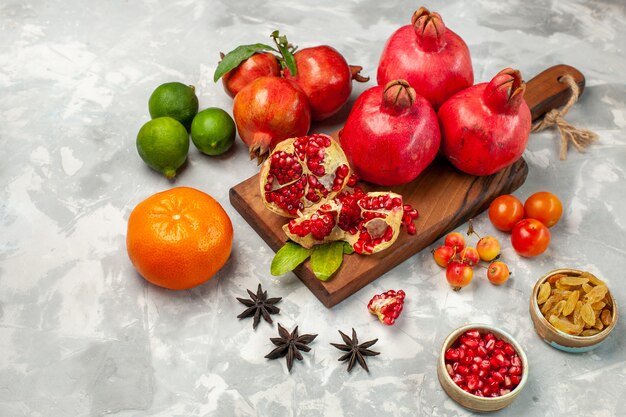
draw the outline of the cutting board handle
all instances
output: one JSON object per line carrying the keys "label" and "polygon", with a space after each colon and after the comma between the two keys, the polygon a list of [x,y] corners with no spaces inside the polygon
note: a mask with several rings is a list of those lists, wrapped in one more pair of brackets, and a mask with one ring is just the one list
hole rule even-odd
{"label": "cutting board handle", "polygon": [[524,97],[531,111],[533,121],[542,116],[550,110],[563,106],[571,96],[571,91],[568,85],[559,81],[561,77],[567,74],[573,77],[580,89],[579,96],[582,95],[585,85],[585,77],[581,72],[572,66],[561,64],[548,68],[527,82],[527,86]]}

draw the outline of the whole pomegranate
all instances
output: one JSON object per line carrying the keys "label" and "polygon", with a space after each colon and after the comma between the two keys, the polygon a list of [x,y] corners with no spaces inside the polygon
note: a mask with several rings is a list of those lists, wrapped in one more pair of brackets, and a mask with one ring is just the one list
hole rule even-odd
{"label": "whole pomegranate", "polygon": [[329,136],[321,134],[288,139],[279,143],[264,163],[260,172],[260,193],[267,208],[276,213],[286,217],[296,217],[298,213],[327,198],[332,199],[346,184],[351,172],[347,159],[339,144]]}
{"label": "whole pomegranate", "polygon": [[300,50],[294,54],[297,69],[296,76],[292,76],[287,68],[284,72],[284,76],[295,81],[301,87],[308,97],[311,107],[312,119],[317,121],[326,119],[339,111],[348,100],[352,90],[352,80],[366,82],[370,78],[362,77],[359,73],[362,67],[358,66],[349,66],[343,56],[336,50],[330,46],[322,45]]}
{"label": "whole pomegranate", "polygon": [[438,112],[442,135],[442,152],[454,166],[466,173],[482,176],[492,174],[512,164],[520,158],[526,146],[531,128],[531,113],[523,97],[526,86],[518,70],[508,68],[501,71],[488,83],[477,84],[458,93],[446,101]]}
{"label": "whole pomegranate", "polygon": [[416,178],[434,159],[438,151],[440,143],[440,131],[436,115],[428,101],[418,94],[403,79],[389,82],[384,88],[379,86],[368,89],[357,99],[343,129],[339,134],[340,143],[360,179],[376,184],[388,186],[406,183]]}
{"label": "whole pomegranate", "polygon": [[444,101],[455,93],[473,84],[473,72],[469,50],[465,42],[456,34],[445,26],[440,15],[422,7],[413,14],[412,24],[401,27],[387,41],[380,59],[377,76],[378,85],[384,85],[393,80],[400,79],[406,80],[418,93],[424,97],[437,109]]}
{"label": "whole pomegranate", "polygon": [[[250,83],[260,77],[265,76],[280,76],[280,67],[277,59],[272,53],[256,53],[244,61],[235,68],[222,76],[222,81],[225,92],[230,96],[233,97],[242,89]],[[224,58],[223,53],[220,57]]]}
{"label": "whole pomegranate", "polygon": [[261,161],[267,152],[282,140],[293,137],[305,135],[309,131],[311,117],[309,104],[306,95],[293,81],[278,77],[267,76],[258,78],[246,86],[234,98],[233,113],[239,135],[249,147],[251,158],[258,157]]}
{"label": "whole pomegranate", "polygon": [[343,240],[349,243],[356,253],[368,255],[381,251],[392,245],[398,237],[400,226],[407,223],[406,217],[412,220],[417,217],[417,212],[407,207],[414,212],[414,217],[410,214],[405,214],[405,209],[401,195],[390,192],[376,192],[364,193],[358,186],[353,193],[345,192],[340,193],[335,199],[329,200],[318,206],[316,210],[310,210],[283,226],[283,230],[290,239],[306,248],[331,241]]}

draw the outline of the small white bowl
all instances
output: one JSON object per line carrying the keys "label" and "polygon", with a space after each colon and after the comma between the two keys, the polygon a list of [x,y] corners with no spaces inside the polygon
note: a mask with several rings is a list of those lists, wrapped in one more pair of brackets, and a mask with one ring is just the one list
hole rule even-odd
{"label": "small white bowl", "polygon": [[[527,357],[519,344],[511,335],[504,331],[491,325],[483,324],[467,324],[456,329],[447,337],[443,344],[440,354],[437,369],[438,378],[441,385],[448,395],[454,400],[462,406],[474,411],[485,412],[490,412],[499,410],[511,404],[525,386],[528,379],[529,369]],[[446,370],[445,357],[445,353],[465,331],[476,329],[481,333],[492,333],[498,338],[512,345],[520,357],[522,364],[522,377],[520,382],[510,393],[497,397],[482,397],[471,394],[461,389],[452,379]]]}

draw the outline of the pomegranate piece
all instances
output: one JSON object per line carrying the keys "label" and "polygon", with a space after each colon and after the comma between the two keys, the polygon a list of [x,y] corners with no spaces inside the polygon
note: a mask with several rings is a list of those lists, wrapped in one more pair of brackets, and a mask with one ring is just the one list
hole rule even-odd
{"label": "pomegranate piece", "polygon": [[[338,143],[329,136],[321,134],[290,139],[279,143],[264,163],[260,172],[260,193],[267,208],[281,216],[290,217],[297,217],[299,212],[303,211],[324,199],[332,199],[344,188],[351,171],[346,157]],[[319,220],[320,224],[327,221],[332,222],[331,230],[335,222],[330,213],[325,213]],[[315,238],[323,240],[322,231],[317,228]]]}
{"label": "pomegranate piece", "polygon": [[384,85],[393,80],[398,79],[404,79],[434,106],[436,110],[451,96],[459,91],[472,85],[474,78],[469,50],[465,42],[456,34],[444,25],[440,15],[422,7],[413,14],[411,24],[402,27],[392,34],[385,46],[379,62],[377,80],[379,85]]}
{"label": "pomegranate piece", "polygon": [[354,169],[361,179],[375,184],[387,186],[403,184],[414,180],[434,159],[440,147],[440,131],[436,115],[428,101],[421,96],[404,80],[397,80],[389,83],[384,87],[379,86],[368,89],[356,100],[343,129],[339,133],[339,140]]}
{"label": "pomegranate piece", "polygon": [[407,215],[403,204],[401,195],[390,192],[377,192],[365,193],[358,187],[352,192],[342,192],[335,198],[317,205],[282,227],[290,239],[306,248],[327,242],[341,240],[349,243],[356,253],[368,255],[382,251],[392,245],[398,237],[400,228],[407,216],[412,220],[411,215]]}
{"label": "pomegranate piece", "polygon": [[460,336],[444,354],[446,369],[455,384],[474,395],[489,397],[495,397],[505,395],[517,387],[521,381],[521,376],[523,372],[521,360],[514,348],[508,343],[496,338],[492,333],[481,333],[476,329],[472,329]]}
{"label": "pomegranate piece", "polygon": [[298,74],[294,78],[287,67],[284,72],[285,78],[294,80],[307,95],[311,108],[312,119],[318,121],[326,119],[338,112],[349,99],[352,89],[352,80],[363,82],[369,81],[369,77],[362,77],[359,73],[362,67],[348,65],[344,57],[335,49],[326,45],[302,49],[294,54]]}
{"label": "pomegranate piece", "polygon": [[526,86],[519,71],[508,68],[501,71],[488,83],[477,84],[462,91],[449,98],[440,108],[438,114],[442,134],[441,151],[452,164],[463,172],[478,176],[490,175],[503,169],[517,161],[521,156],[526,146],[531,128],[531,113],[523,97]]}
{"label": "pomegranate piece", "polygon": [[233,114],[239,135],[245,144],[249,146],[251,159],[256,157],[261,161],[272,148],[285,139],[306,135],[309,129],[311,117],[310,108],[306,94],[292,81],[280,77],[267,76],[258,78],[243,88],[235,97],[233,107]]}
{"label": "pomegranate piece", "polygon": [[[222,76],[222,81],[225,92],[231,97],[235,97],[237,93],[253,81],[263,76],[280,76],[280,67],[278,61],[274,55],[270,53],[257,53],[245,60],[234,69],[228,72]],[[221,54],[223,59],[223,54]]]}
{"label": "pomegranate piece", "polygon": [[[387,325],[393,325],[400,314],[403,308],[405,296],[405,292],[402,290],[397,291],[389,290],[389,291],[376,295],[368,302],[368,311],[372,314],[377,316],[381,322]],[[461,367],[457,365],[457,372]]]}

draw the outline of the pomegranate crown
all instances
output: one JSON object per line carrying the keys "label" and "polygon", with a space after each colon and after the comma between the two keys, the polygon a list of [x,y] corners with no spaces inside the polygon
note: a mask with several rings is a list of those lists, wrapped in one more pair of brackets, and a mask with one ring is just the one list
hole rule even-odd
{"label": "pomegranate crown", "polygon": [[483,94],[483,98],[486,104],[493,110],[500,113],[513,113],[517,112],[523,100],[526,85],[523,81],[520,71],[512,68],[505,68],[498,73],[487,85]]}
{"label": "pomegranate crown", "polygon": [[413,15],[411,21],[416,34],[416,39],[418,44],[423,50],[430,51],[435,51],[439,50],[445,46],[444,36],[446,29],[445,25],[440,15],[435,12],[430,12],[426,7],[420,7]]}
{"label": "pomegranate crown", "polygon": [[416,91],[411,87],[407,81],[403,80],[393,80],[386,84],[383,90],[383,96],[382,103],[384,108],[391,110],[395,112],[400,112],[411,107],[416,99]]}

